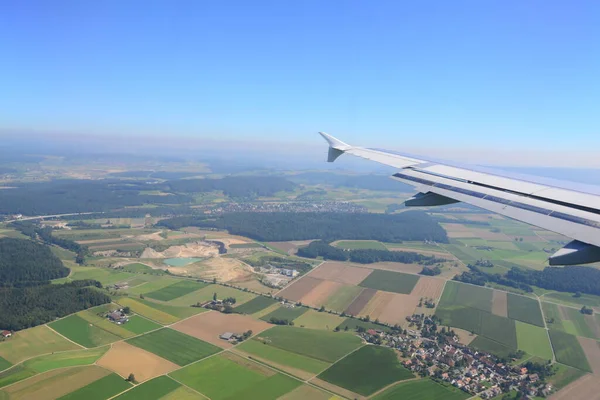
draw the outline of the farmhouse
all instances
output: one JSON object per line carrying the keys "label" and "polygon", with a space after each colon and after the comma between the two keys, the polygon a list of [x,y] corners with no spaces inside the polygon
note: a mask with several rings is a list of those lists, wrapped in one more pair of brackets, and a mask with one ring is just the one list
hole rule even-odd
{"label": "farmhouse", "polygon": [[128,322],[128,319],[122,312],[118,311],[114,311],[108,314],[109,321],[110,320],[118,324],[122,324]]}
{"label": "farmhouse", "polygon": [[234,337],[234,333],[230,332],[225,332],[219,336],[221,339],[226,340],[228,341]]}
{"label": "farmhouse", "polygon": [[12,333],[11,332],[7,330],[4,330],[1,332],[0,333],[4,338],[8,338],[12,336]]}

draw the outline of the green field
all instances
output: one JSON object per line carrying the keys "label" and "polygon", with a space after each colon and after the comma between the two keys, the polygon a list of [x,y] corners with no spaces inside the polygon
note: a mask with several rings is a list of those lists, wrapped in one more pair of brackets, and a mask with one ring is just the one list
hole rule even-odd
{"label": "green field", "polygon": [[118,303],[123,306],[128,306],[136,313],[153,321],[166,325],[171,324],[185,318],[207,311],[206,309],[195,307],[181,307],[158,303],[149,300],[124,297],[118,300]]}
{"label": "green field", "polygon": [[356,241],[340,241],[335,243],[335,247],[351,250],[361,250],[365,249],[384,250],[388,249],[381,243],[377,241],[372,241],[368,240],[362,241],[358,240]]}
{"label": "green field", "polygon": [[147,293],[159,290],[163,288],[171,285],[180,281],[181,280],[167,276],[159,277],[142,285],[127,289],[127,292],[132,295],[138,295]]}
{"label": "green field", "polygon": [[327,308],[339,312],[344,312],[347,308],[352,302],[360,293],[363,289],[357,286],[344,285],[328,297],[323,305]]}
{"label": "green field", "polygon": [[[595,333],[590,324],[594,323],[593,319],[588,322],[586,319],[592,317],[587,317],[582,314],[579,309],[548,303],[543,302],[542,305],[546,319],[553,319],[553,322],[548,322],[548,327],[554,330],[559,330],[573,335],[591,338],[594,339],[600,339]],[[594,317],[598,318],[597,313]]]}
{"label": "green field", "polygon": [[96,347],[115,342],[116,341],[121,340],[121,337],[107,331],[95,325],[94,325],[77,315],[71,315],[67,317],[49,324],[50,327],[69,339],[85,347],[89,348]]}
{"label": "green field", "polygon": [[11,338],[0,343],[0,356],[14,364],[26,359],[48,353],[62,351],[80,349],[80,347],[57,334],[46,326],[40,326],[16,332]]}
{"label": "green field", "polygon": [[228,353],[227,357],[221,355],[210,358],[200,363],[196,363],[172,373],[173,378],[196,390],[214,400],[257,399],[265,400],[276,399],[289,392],[301,385],[302,382],[258,365],[253,362]]}
{"label": "green field", "polygon": [[100,281],[104,285],[108,285],[123,281],[124,281],[135,276],[134,274],[126,272],[122,272],[114,269],[90,267],[70,267],[72,271],[71,275],[68,277],[72,280],[77,280],[92,279]]}
{"label": "green field", "polygon": [[105,317],[106,312],[102,312],[87,310],[76,313],[76,315],[86,321],[90,324],[98,328],[113,334],[121,338],[126,338],[134,336],[132,332],[124,328],[124,325],[115,324],[109,320]]}
{"label": "green field", "polygon": [[256,297],[256,295],[252,293],[221,285],[215,284],[211,284],[201,289],[175,299],[169,302],[169,304],[179,306],[188,307],[199,302],[205,302],[213,299],[214,293],[217,293],[218,299],[223,299],[228,297],[232,297],[236,299],[236,305],[241,305],[250,300]]}
{"label": "green field", "polygon": [[12,366],[12,362],[11,364],[8,360],[3,359],[5,358],[0,357],[0,371],[2,371]]}
{"label": "green field", "polygon": [[330,365],[330,363],[319,360],[271,346],[253,338],[252,340],[247,340],[237,347],[237,349],[261,358],[268,361],[285,366],[316,374],[322,371]]}
{"label": "green field", "polygon": [[109,350],[109,346],[106,346],[87,350],[76,350],[45,355],[24,361],[23,366],[33,371],[40,373],[55,369],[74,366],[85,365],[90,365],[94,363]]}
{"label": "green field", "polygon": [[335,314],[331,314],[327,312],[320,312],[313,310],[309,310],[293,321],[296,326],[309,328],[314,329],[333,330],[342,323],[343,323],[345,319]]}
{"label": "green field", "polygon": [[281,306],[272,312],[261,317],[262,320],[269,322],[271,318],[275,318],[283,320],[292,321],[299,317],[308,311],[309,309],[305,307],[298,307],[296,306],[292,308]]}
{"label": "green field", "polygon": [[253,299],[239,306],[235,307],[234,311],[241,314],[253,314],[262,310],[274,304],[278,301],[270,297],[262,296],[258,296]]}
{"label": "green field", "polygon": [[145,296],[156,300],[163,301],[170,301],[200,289],[208,285],[207,284],[199,282],[188,280],[183,280],[168,286],[167,286],[158,290],[146,293]]}
{"label": "green field", "polygon": [[426,399],[461,400],[471,397],[470,395],[458,389],[451,386],[446,386],[437,383],[429,379],[419,379],[421,380],[412,381],[396,385],[386,390],[373,398],[377,400],[422,400]]}
{"label": "green field", "polygon": [[379,290],[404,294],[409,294],[416,284],[420,276],[383,270],[375,270],[365,278],[360,284],[360,286]]}
{"label": "green field", "polygon": [[122,271],[130,272],[138,274],[142,274],[163,275],[167,273],[163,270],[159,269],[154,269],[149,266],[145,264],[139,263],[131,263],[133,264],[128,264],[122,267]]}
{"label": "green field", "polygon": [[259,334],[260,338],[265,340],[269,345],[299,354],[327,362],[334,362],[357,348],[361,346],[362,342],[360,338],[352,334],[340,332],[333,332],[303,328],[284,326],[277,326]]}
{"label": "green field", "polygon": [[548,335],[545,329],[540,327],[524,323],[520,321],[516,321],[516,327],[518,348],[529,354],[536,356],[545,360],[552,360],[553,357],[552,348],[549,341]]}
{"label": "green field", "polygon": [[378,330],[386,332],[391,332],[391,328],[381,325],[376,324],[372,322],[366,322],[359,319],[353,318],[348,318],[342,322],[339,326],[339,328],[344,331],[346,326],[353,331],[360,327],[367,329],[371,329]]}
{"label": "green field", "polygon": [[515,321],[507,318],[489,313],[481,312],[481,329],[480,334],[498,342],[506,345],[512,348],[516,349],[518,344],[517,341],[516,328]]}
{"label": "green field", "polygon": [[551,341],[557,361],[561,363],[584,371],[591,372],[591,369],[587,360],[587,358],[579,342],[575,336],[560,331],[550,330],[549,332]]}
{"label": "green field", "polygon": [[550,383],[558,389],[562,388],[573,382],[581,377],[587,373],[581,370],[564,365],[559,363],[554,364],[555,371],[555,375],[548,378],[548,382]]}
{"label": "green field", "polygon": [[239,243],[235,244],[230,244],[229,247],[235,249],[240,249],[257,248],[261,248],[262,246],[261,244],[257,243]]}
{"label": "green field", "polygon": [[104,400],[112,397],[130,388],[131,384],[118,375],[113,373],[90,384],[59,398],[59,400]]}
{"label": "green field", "polygon": [[222,349],[193,337],[168,328],[163,329],[130,339],[127,342],[164,358],[178,365],[183,366],[216,353]]}
{"label": "green field", "polygon": [[531,298],[513,294],[508,292],[507,297],[508,318],[517,320],[544,328],[544,320],[540,308],[539,302],[536,300]]}
{"label": "green field", "polygon": [[462,306],[470,307],[482,310],[482,311],[491,312],[492,308],[492,301],[493,291],[490,289],[478,286],[460,283],[455,281],[448,281],[444,289],[438,308],[446,308],[453,309]]}
{"label": "green field", "polygon": [[505,358],[509,358],[511,353],[512,353],[516,350],[503,344],[490,339],[483,336],[478,336],[471,342],[469,346],[478,350],[493,354],[498,357]]}
{"label": "green field", "polygon": [[130,317],[128,322],[122,325],[122,327],[135,334],[141,334],[157,329],[161,328],[162,326],[154,322],[142,317],[138,315],[133,315],[135,316]]}
{"label": "green field", "polygon": [[179,388],[181,385],[169,377],[167,376],[160,376],[144,383],[116,397],[115,400],[158,400]]}
{"label": "green field", "polygon": [[585,305],[591,307],[600,307],[600,296],[597,296],[588,294],[584,294],[580,297],[574,297],[573,294],[567,293],[554,292],[543,295],[542,301],[545,299],[558,303],[562,303],[568,305],[581,306]]}
{"label": "green field", "polygon": [[403,380],[410,379],[415,377],[412,372],[402,366],[394,350],[384,347],[368,345],[361,348],[349,355],[339,361],[319,375],[319,378],[354,392],[367,396],[395,382]]}
{"label": "green field", "polygon": [[180,386],[180,387],[166,395],[160,398],[160,400],[206,400],[206,398],[195,391],[189,388],[184,386]]}
{"label": "green field", "polygon": [[0,372],[0,388],[4,387],[28,378],[37,374],[37,372],[21,365],[17,365],[10,369]]}

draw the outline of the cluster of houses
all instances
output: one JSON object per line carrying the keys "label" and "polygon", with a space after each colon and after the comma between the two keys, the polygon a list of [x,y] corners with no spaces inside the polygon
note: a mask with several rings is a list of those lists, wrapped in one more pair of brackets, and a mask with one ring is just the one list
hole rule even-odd
{"label": "cluster of houses", "polygon": [[[437,336],[423,337],[422,332],[415,330],[403,330],[388,332],[380,330],[369,329],[360,334],[366,341],[398,349],[404,360],[403,365],[407,368],[416,373],[446,382],[472,395],[477,395],[483,399],[489,399],[504,393],[517,390],[531,396],[541,396],[545,397],[552,393],[553,389],[552,385],[548,384],[535,373],[529,373],[526,367],[508,365],[501,362],[493,355],[472,349],[460,343],[457,336],[450,332],[438,333]],[[433,323],[427,316],[415,315],[411,319],[423,318],[424,327],[429,323]]]}

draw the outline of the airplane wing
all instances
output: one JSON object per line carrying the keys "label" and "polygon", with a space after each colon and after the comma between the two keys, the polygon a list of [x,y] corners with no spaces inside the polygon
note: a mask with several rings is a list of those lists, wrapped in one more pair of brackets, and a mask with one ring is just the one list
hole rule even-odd
{"label": "airplane wing", "polygon": [[433,206],[463,202],[575,239],[549,258],[550,265],[568,265],[588,263],[600,261],[600,187],[555,180],[481,167],[431,159],[388,150],[357,147],[349,145],[325,133],[318,132],[329,144],[328,162],[332,162],[345,153],[381,163],[400,169],[392,178],[413,186],[419,193],[405,202],[406,206]]}

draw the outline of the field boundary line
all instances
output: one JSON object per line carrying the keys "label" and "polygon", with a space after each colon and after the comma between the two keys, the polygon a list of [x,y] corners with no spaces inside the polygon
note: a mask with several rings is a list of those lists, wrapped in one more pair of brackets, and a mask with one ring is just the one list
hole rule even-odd
{"label": "field boundary line", "polygon": [[554,364],[557,360],[556,361],[556,356],[552,342],[552,341],[549,334],[549,329],[547,325],[546,319],[543,308],[542,303],[538,295],[536,295],[536,299],[538,303],[544,324],[544,328],[547,335],[548,340],[550,344],[550,346],[552,353],[552,361]]}
{"label": "field boundary line", "polygon": [[[53,332],[70,342],[84,349],[88,350],[89,348],[86,347],[68,338],[52,328],[47,324],[43,325],[45,326]],[[98,347],[103,347],[101,346],[95,346]]]}

